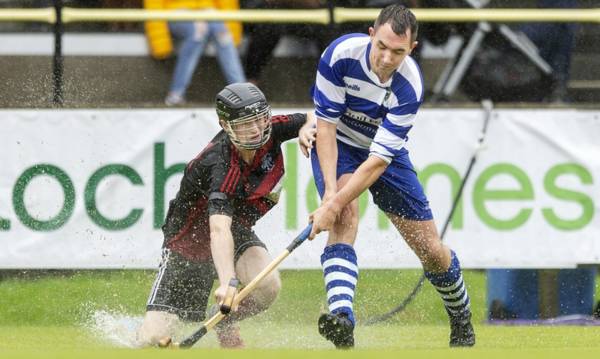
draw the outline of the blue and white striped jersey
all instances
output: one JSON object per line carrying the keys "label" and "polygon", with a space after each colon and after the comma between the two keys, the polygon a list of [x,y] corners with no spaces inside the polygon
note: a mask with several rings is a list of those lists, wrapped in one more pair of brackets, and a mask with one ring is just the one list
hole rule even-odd
{"label": "blue and white striped jersey", "polygon": [[315,86],[313,90],[313,98],[316,114],[320,119],[337,124],[337,139],[352,146],[365,149],[389,163],[395,157],[407,152],[404,147],[408,132],[414,123],[417,111],[423,100],[423,81],[419,67],[413,59],[407,56],[398,69],[387,82],[381,83],[375,73],[371,71],[369,56],[371,45],[369,36],[365,34],[347,34],[333,41],[323,53],[319,62]]}

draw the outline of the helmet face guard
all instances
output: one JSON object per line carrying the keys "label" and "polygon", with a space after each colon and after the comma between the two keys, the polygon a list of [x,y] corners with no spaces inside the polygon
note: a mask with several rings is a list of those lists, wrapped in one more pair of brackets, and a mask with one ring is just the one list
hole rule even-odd
{"label": "helmet face guard", "polygon": [[239,148],[252,150],[262,147],[270,138],[272,126],[271,125],[271,111],[269,106],[267,106],[263,109],[258,111],[254,114],[251,114],[228,122],[224,122],[223,126],[233,143]]}
{"label": "helmet face guard", "polygon": [[271,110],[264,95],[255,85],[248,83],[237,83],[226,86],[217,96],[217,112],[223,128],[237,148],[253,150],[260,148],[269,140],[271,133]]}

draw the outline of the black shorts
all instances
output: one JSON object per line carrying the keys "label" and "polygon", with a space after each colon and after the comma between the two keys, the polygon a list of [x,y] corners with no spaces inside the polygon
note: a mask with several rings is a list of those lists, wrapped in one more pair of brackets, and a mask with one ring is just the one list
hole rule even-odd
{"label": "black shorts", "polygon": [[[146,306],[146,311],[162,311],[177,314],[181,320],[192,321],[200,321],[204,319],[208,301],[214,281],[218,277],[212,261],[202,262],[190,261],[178,253],[164,247],[159,269]],[[265,244],[258,238],[252,230],[239,226],[232,226],[234,242],[234,257],[235,263],[247,249],[253,246],[266,248]]]}

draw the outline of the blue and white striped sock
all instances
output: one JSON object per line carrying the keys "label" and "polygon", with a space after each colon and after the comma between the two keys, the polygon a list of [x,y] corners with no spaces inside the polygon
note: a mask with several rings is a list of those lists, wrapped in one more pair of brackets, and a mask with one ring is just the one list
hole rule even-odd
{"label": "blue and white striped sock", "polygon": [[464,284],[459,261],[454,251],[451,251],[451,263],[449,269],[444,273],[439,273],[425,272],[425,275],[429,280],[440,295],[442,299],[447,312],[450,317],[462,317],[470,311],[470,301],[465,284]]}
{"label": "blue and white striped sock", "polygon": [[358,277],[358,270],[356,253],[351,245],[343,244],[334,244],[325,248],[321,258],[328,301],[329,309],[332,314],[345,313],[350,321],[355,325],[355,320],[353,312],[353,300]]}

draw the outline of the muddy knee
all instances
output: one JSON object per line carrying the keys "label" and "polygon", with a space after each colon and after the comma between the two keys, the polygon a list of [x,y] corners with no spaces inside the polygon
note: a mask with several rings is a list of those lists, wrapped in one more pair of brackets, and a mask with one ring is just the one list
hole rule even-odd
{"label": "muddy knee", "polygon": [[175,314],[157,311],[148,311],[145,316],[142,324],[136,334],[137,345],[141,347],[156,346],[160,340],[166,337],[172,337],[176,329],[179,322],[178,316]]}
{"label": "muddy knee", "polygon": [[276,299],[281,289],[281,283],[280,278],[278,272],[274,272],[265,278],[252,294],[256,308],[255,309],[259,312],[266,310]]}

